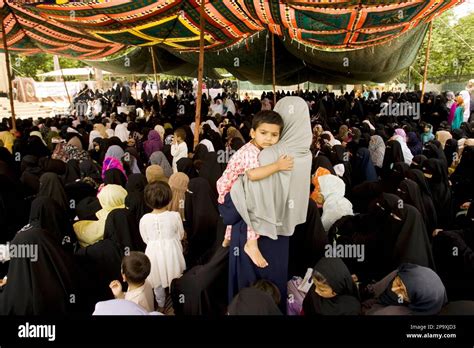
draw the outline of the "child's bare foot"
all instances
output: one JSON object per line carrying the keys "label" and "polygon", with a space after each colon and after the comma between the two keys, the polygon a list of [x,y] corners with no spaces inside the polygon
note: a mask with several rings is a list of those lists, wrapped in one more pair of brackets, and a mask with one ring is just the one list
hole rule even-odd
{"label": "child's bare foot", "polygon": [[230,246],[230,240],[226,239],[225,238],[222,244],[222,247],[226,247]]}
{"label": "child's bare foot", "polygon": [[248,240],[244,246],[244,250],[251,259],[254,264],[261,268],[264,268],[268,266],[267,262],[261,253],[258,247],[257,240]]}

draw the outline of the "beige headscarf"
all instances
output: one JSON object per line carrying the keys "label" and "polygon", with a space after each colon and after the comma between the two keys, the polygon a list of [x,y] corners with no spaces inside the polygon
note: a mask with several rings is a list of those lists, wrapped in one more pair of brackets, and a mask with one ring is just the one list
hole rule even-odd
{"label": "beige headscarf", "polygon": [[469,138],[465,140],[464,145],[465,147],[470,146],[474,146],[474,138]]}
{"label": "beige headscarf", "polygon": [[170,177],[168,182],[171,188],[173,195],[172,199],[168,206],[168,210],[171,211],[179,212],[181,216],[182,220],[184,220],[184,210],[185,194],[188,187],[189,182],[189,178],[185,173],[179,172],[174,174]]}
{"label": "beige headscarf", "polygon": [[150,183],[157,181],[159,181],[168,182],[168,178],[165,176],[164,171],[162,167],[158,165],[150,165],[146,170],[146,174],[147,182]]}
{"label": "beige headscarf", "polygon": [[234,126],[233,128],[232,126],[227,129],[227,138],[225,139],[229,140],[236,137],[239,138],[245,143],[245,141],[242,135],[239,130],[237,130]]}
{"label": "beige headscarf", "polygon": [[68,142],[68,145],[72,145],[79,149],[79,150],[83,150],[82,144],[80,140],[77,136],[73,136]]}
{"label": "beige headscarf", "polygon": [[436,140],[437,140],[441,143],[443,150],[448,139],[451,139],[452,137],[451,133],[447,131],[441,130],[443,131],[440,131],[436,132]]}
{"label": "beige headscarf", "polygon": [[154,129],[156,131],[157,131],[160,136],[160,137],[163,141],[164,137],[165,131],[164,127],[160,125],[156,125]]}
{"label": "beige headscarf", "polygon": [[104,238],[105,226],[108,214],[114,209],[125,208],[125,199],[128,193],[122,186],[110,184],[103,187],[97,197],[102,208],[96,214],[98,220],[94,221],[84,220],[75,223],[73,227],[81,247],[85,247],[93,244]]}
{"label": "beige headscarf", "polygon": [[106,129],[104,125],[100,123],[94,125],[93,129],[99,132],[103,139],[108,138],[108,133],[107,135]]}

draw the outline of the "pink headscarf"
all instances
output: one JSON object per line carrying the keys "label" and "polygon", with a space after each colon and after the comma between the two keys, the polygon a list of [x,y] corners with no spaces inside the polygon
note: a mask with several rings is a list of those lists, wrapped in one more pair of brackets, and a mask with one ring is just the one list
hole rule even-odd
{"label": "pink headscarf", "polygon": [[449,125],[451,125],[453,121],[455,116],[455,112],[457,107],[457,103],[455,102],[451,105],[450,112],[448,116],[448,120],[447,120]]}
{"label": "pink headscarf", "polygon": [[402,137],[405,142],[407,141],[407,137],[405,131],[403,129],[399,128],[395,130],[395,133],[400,136]]}

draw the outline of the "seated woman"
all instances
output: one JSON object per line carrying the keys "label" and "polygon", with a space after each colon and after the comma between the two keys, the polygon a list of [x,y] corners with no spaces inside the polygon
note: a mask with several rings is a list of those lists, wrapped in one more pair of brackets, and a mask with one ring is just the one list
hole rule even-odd
{"label": "seated woman", "polygon": [[283,315],[271,295],[265,291],[255,287],[248,287],[246,288],[242,288],[229,305],[228,308],[228,315]]}
{"label": "seated woman", "polygon": [[367,315],[434,315],[438,314],[447,302],[447,297],[445,287],[438,275],[431,268],[424,267],[409,263],[403,263],[396,270],[392,272],[380,281],[367,287],[368,293],[374,297],[368,300],[363,303],[363,313]]}
{"label": "seated woman", "polygon": [[459,229],[444,230],[438,229],[433,232],[433,250],[436,260],[438,268],[438,273],[445,284],[448,292],[452,301],[463,300],[474,300],[474,205],[471,203],[464,221],[459,227]]}
{"label": "seated woman", "polygon": [[81,247],[85,247],[93,244],[100,240],[102,240],[104,236],[105,224],[109,213],[113,210],[119,208],[125,208],[125,199],[127,195],[127,191],[120,185],[112,185],[107,185],[98,193],[98,198],[102,208],[96,214],[98,220],[96,221],[85,220],[76,222],[73,226],[75,232],[78,240]]}
{"label": "seated woman", "polygon": [[361,312],[361,306],[357,287],[348,269],[342,260],[338,258],[322,258],[316,265],[313,270],[313,284],[306,296],[303,302],[303,313],[306,316],[323,315],[359,315]]}

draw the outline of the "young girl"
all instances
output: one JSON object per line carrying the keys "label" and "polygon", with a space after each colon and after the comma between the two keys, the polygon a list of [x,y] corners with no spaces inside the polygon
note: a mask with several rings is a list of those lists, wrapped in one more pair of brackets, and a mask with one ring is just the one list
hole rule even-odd
{"label": "young girl", "polygon": [[167,207],[171,200],[172,196],[172,192],[170,187],[166,182],[157,181],[147,185],[144,191],[145,202],[153,211],[145,215],[141,218],[139,228],[143,240],[147,245],[145,253],[149,258],[151,263],[151,270],[148,280],[154,290],[159,307],[164,307],[165,298],[164,289],[170,286],[172,280],[181,276],[186,267],[181,241],[184,236],[184,230],[181,218],[179,213],[167,211]]}

